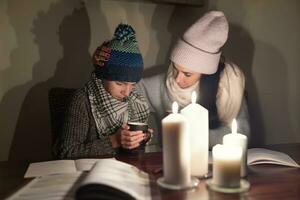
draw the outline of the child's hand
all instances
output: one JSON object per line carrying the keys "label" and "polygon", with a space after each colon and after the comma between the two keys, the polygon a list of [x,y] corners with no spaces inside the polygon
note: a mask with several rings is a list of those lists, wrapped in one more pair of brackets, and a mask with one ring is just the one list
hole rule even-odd
{"label": "child's hand", "polygon": [[154,133],[153,129],[151,129],[149,128],[147,133],[146,133],[144,137],[144,142],[145,140],[146,145],[150,143],[153,135],[153,131]]}
{"label": "child's hand", "polygon": [[121,146],[126,149],[133,149],[139,146],[142,141],[144,140],[145,134],[141,131],[130,131],[128,130],[129,128],[127,124],[124,124],[121,128]]}

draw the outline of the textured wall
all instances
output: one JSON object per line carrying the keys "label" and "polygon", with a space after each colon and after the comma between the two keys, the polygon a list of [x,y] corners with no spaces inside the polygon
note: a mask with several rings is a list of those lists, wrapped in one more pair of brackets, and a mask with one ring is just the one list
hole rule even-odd
{"label": "textured wall", "polygon": [[0,154],[0,160],[15,159],[46,160],[50,155],[51,137],[48,104],[48,90],[53,87],[81,87],[88,78],[92,69],[89,56],[102,41],[109,38],[117,24],[121,22],[131,24],[137,30],[137,36],[146,66],[146,76],[164,70],[170,48],[175,39],[185,28],[202,15],[204,10],[216,8],[225,12],[230,22],[230,33],[229,40],[223,51],[226,56],[241,66],[247,77],[247,87],[253,123],[255,138],[258,143],[276,143],[299,142],[300,138],[299,134],[300,130],[299,124],[300,114],[299,98],[300,33],[300,27],[296,19],[300,18],[300,3],[296,0],[270,0],[250,1],[245,0],[237,1],[231,0],[221,1],[215,0],[203,7],[176,6],[165,4],[157,4],[133,1],[101,0],[74,1],[62,0],[37,1],[29,0],[22,2],[15,0],[2,0],[0,4]]}

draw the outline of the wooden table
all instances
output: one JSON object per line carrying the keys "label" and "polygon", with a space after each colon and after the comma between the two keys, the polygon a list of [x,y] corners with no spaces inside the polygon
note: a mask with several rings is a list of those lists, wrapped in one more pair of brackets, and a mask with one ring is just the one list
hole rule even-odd
{"label": "wooden table", "polygon": [[[273,200],[300,199],[300,169],[273,165],[258,165],[250,167],[247,179],[250,182],[251,186],[250,190],[244,193],[236,194],[225,194],[212,191],[206,187],[205,181],[201,181],[198,187],[192,190],[174,191],[159,188],[156,184],[156,179],[162,176],[162,171],[160,171],[162,164],[162,153],[150,153],[138,156],[117,156],[117,159],[132,164],[149,173],[152,180],[151,193],[154,200],[160,199],[181,200],[194,200],[211,199],[215,200],[222,199],[254,199]],[[0,199],[3,199],[7,194],[11,193],[19,187],[29,181],[22,178],[28,165],[25,162],[15,163],[0,162]],[[275,145],[264,147],[269,149],[278,150],[286,153],[292,157],[296,162],[300,163],[300,144],[286,144],[282,145]]]}

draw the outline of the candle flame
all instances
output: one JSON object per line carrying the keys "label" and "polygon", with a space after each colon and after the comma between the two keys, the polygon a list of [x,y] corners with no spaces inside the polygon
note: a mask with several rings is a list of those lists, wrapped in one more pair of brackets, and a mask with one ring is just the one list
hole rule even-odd
{"label": "candle flame", "polygon": [[196,103],[197,96],[195,91],[193,91],[191,97],[191,99],[192,103]]}
{"label": "candle flame", "polygon": [[232,133],[237,133],[237,123],[236,119],[233,119],[232,124]]}
{"label": "candle flame", "polygon": [[172,112],[174,113],[178,113],[178,104],[175,100],[172,105]]}

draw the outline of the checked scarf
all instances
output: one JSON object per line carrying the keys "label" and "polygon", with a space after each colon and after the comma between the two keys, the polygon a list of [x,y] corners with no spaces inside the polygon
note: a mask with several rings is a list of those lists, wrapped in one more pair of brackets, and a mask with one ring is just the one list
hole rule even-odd
{"label": "checked scarf", "polygon": [[85,87],[89,97],[89,101],[91,106],[91,110],[95,121],[98,133],[99,139],[109,135],[113,134],[125,123],[129,121],[138,122],[145,122],[148,120],[149,112],[149,108],[146,100],[140,91],[135,88],[127,98],[123,101],[118,100],[114,98],[107,92],[103,86],[101,79],[96,78],[96,74],[92,73],[92,77],[87,83]]}

